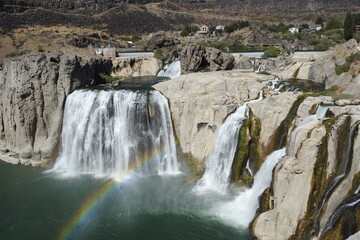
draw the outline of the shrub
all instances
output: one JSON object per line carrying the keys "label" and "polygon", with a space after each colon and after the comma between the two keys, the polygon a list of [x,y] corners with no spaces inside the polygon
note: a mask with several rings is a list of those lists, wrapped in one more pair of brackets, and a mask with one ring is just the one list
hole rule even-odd
{"label": "shrub", "polygon": [[180,34],[180,36],[185,37],[189,35],[190,33],[186,30],[182,30]]}
{"label": "shrub", "polygon": [[348,72],[350,69],[350,65],[352,64],[348,63],[345,63],[345,64],[337,66],[336,66],[335,70],[337,75],[339,75],[345,72]]}
{"label": "shrub", "polygon": [[356,52],[358,53],[352,54],[348,57],[346,58],[346,62],[351,64],[352,63],[356,61],[360,61],[360,52]]}
{"label": "shrub", "polygon": [[355,33],[353,37],[359,44],[360,41],[360,33]]}
{"label": "shrub", "polygon": [[132,36],[131,41],[135,43],[136,42],[140,41],[141,39],[141,37],[139,36]]}
{"label": "shrub", "polygon": [[110,82],[121,80],[121,77],[114,77],[103,73],[99,73],[99,77],[104,80],[108,83],[112,83]]}
{"label": "shrub", "polygon": [[188,24],[186,25],[185,26],[181,32],[180,35],[184,37],[184,36],[188,36],[192,33],[197,33],[195,32],[199,31],[199,27],[195,26],[193,26]]}
{"label": "shrub", "polygon": [[6,57],[15,57],[22,56],[32,51],[27,50],[23,50],[21,51],[16,51],[6,55]]}
{"label": "shrub", "polygon": [[316,19],[315,24],[321,24],[321,26],[324,26],[323,22],[324,24],[324,19],[320,16]]}
{"label": "shrub", "polygon": [[326,26],[326,30],[337,29],[341,28],[343,27],[343,23],[338,19],[333,17],[331,18],[330,18]]}
{"label": "shrub", "polygon": [[224,27],[224,31],[228,33],[234,32],[235,30],[239,30],[245,28],[245,27],[249,27],[250,25],[248,21],[240,21],[238,22],[233,24],[227,25]]}
{"label": "shrub", "polygon": [[44,52],[44,50],[42,46],[38,46],[36,50],[38,52]]}
{"label": "shrub", "polygon": [[157,48],[159,49],[156,49],[154,56],[154,57],[158,59],[162,59],[164,57],[164,53],[162,48]]}
{"label": "shrub", "polygon": [[271,58],[279,56],[280,52],[280,50],[278,48],[271,46],[267,48],[263,55],[264,58]]}

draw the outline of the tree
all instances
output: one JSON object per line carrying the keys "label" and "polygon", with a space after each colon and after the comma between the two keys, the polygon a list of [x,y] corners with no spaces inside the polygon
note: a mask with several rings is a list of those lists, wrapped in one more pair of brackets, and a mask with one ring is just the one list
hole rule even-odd
{"label": "tree", "polygon": [[316,19],[315,24],[321,24],[319,25],[324,26],[324,19],[320,16]]}
{"label": "tree", "polygon": [[344,24],[344,36],[345,40],[350,40],[355,32],[355,27],[353,19],[351,13],[347,13]]}
{"label": "tree", "polygon": [[341,28],[343,27],[343,23],[338,19],[333,17],[329,19],[326,26],[326,30],[337,29]]}

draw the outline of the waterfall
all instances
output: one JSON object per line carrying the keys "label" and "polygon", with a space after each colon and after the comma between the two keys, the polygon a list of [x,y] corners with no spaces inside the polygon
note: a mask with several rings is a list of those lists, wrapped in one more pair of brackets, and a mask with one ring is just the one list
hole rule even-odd
{"label": "waterfall", "polygon": [[232,225],[247,228],[249,224],[255,216],[257,209],[259,205],[259,198],[265,189],[271,184],[272,176],[272,172],[274,168],[278,162],[285,154],[285,148],[275,151],[268,156],[257,173],[255,174],[253,186],[240,193],[235,199],[227,203],[223,204],[219,206],[214,210],[220,218]]}
{"label": "waterfall", "polygon": [[360,121],[356,121],[350,129],[347,139],[347,142],[346,147],[347,145],[346,154],[344,158],[345,159],[338,159],[341,163],[340,170],[338,174],[330,183],[321,199],[320,206],[317,213],[316,218],[314,222],[313,227],[311,234],[312,234],[316,233],[319,229],[319,219],[322,212],[322,210],[325,204],[335,189],[341,182],[348,173],[350,171],[352,162],[353,148],[354,140],[356,129],[360,123]]}
{"label": "waterfall", "polygon": [[176,60],[170,64],[165,66],[164,69],[159,72],[157,76],[168,77],[172,79],[180,76],[181,74],[181,64],[180,60]]}
{"label": "waterfall", "polygon": [[315,114],[309,116],[303,119],[299,124],[299,126],[305,125],[305,124],[315,120],[321,119],[325,118],[327,112],[329,108],[335,107],[336,106],[328,105],[319,105]]}
{"label": "waterfall", "polygon": [[205,172],[202,178],[198,182],[196,188],[200,193],[207,190],[214,190],[223,193],[226,189],[229,183],[231,168],[235,154],[237,146],[239,133],[244,120],[248,119],[249,112],[248,103],[252,103],[263,100],[262,92],[261,91],[259,98],[245,103],[242,106],[238,107],[236,111],[227,117],[225,121],[221,126],[215,138],[214,149],[210,155],[206,163]]}
{"label": "waterfall", "polygon": [[262,65],[259,60],[255,60],[254,63],[253,67],[255,72],[256,73],[260,73],[261,65]]}
{"label": "waterfall", "polygon": [[325,234],[325,233],[331,229],[333,229],[334,225],[343,214],[346,210],[353,209],[357,208],[360,203],[360,194],[355,191],[353,195],[349,198],[341,203],[334,212],[331,216],[326,224],[322,233],[320,237],[318,238],[321,239]]}
{"label": "waterfall", "polygon": [[269,88],[273,90],[277,93],[279,93],[283,86],[284,85],[280,84],[280,79],[277,77],[276,77],[272,80],[267,80],[266,83],[267,83]]}
{"label": "waterfall", "polygon": [[175,173],[179,172],[177,160],[175,140],[168,105],[166,98],[156,91],[135,91],[122,90],[118,91],[112,90],[103,91],[97,90],[78,90],[69,95],[66,102],[61,140],[60,154],[53,169],[71,175],[82,173],[89,173],[101,176],[110,176],[120,180],[133,172],[140,175]]}
{"label": "waterfall", "polygon": [[250,159],[247,160],[246,168],[251,176],[254,177],[253,171],[251,170],[250,165]]}

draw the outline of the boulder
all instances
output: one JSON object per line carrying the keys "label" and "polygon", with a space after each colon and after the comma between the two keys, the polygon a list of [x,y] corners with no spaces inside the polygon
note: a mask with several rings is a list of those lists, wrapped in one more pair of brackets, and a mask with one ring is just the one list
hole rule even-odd
{"label": "boulder", "polygon": [[162,67],[162,62],[154,57],[137,57],[135,58],[116,58],[113,62],[112,75],[117,76],[125,77],[148,76],[153,76],[157,75],[157,74]]}
{"label": "boulder", "polygon": [[181,66],[183,72],[195,72],[207,69],[216,71],[223,70],[230,70],[234,67],[235,61],[234,57],[230,54],[221,52],[220,50],[213,48],[205,47],[197,45],[191,44],[187,44],[182,50],[180,54]]}
{"label": "boulder", "polygon": [[238,56],[240,57],[235,57],[235,67],[233,68],[238,69],[252,69],[253,67],[253,63],[252,63],[250,58],[246,56]]}

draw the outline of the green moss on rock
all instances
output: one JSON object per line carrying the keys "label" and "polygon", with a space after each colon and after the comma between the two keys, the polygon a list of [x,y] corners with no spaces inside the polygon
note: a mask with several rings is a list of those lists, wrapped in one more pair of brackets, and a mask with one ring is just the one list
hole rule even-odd
{"label": "green moss on rock", "polygon": [[231,177],[231,181],[236,183],[242,186],[249,186],[253,183],[253,178],[250,173],[246,168],[247,161],[249,161],[250,168],[257,170],[257,168],[259,157],[259,142],[261,127],[260,119],[256,118],[251,111],[250,111],[248,120],[245,120],[240,130],[239,134],[237,147],[232,166]]}
{"label": "green moss on rock", "polygon": [[276,129],[272,135],[269,140],[269,144],[263,149],[261,157],[262,161],[271,153],[276,150],[280,149],[286,146],[287,142],[287,138],[289,130],[290,129],[295,118],[296,118],[298,109],[300,105],[309,95],[307,94],[301,94],[296,100],[293,104],[288,113],[286,118],[282,121],[278,128]]}

